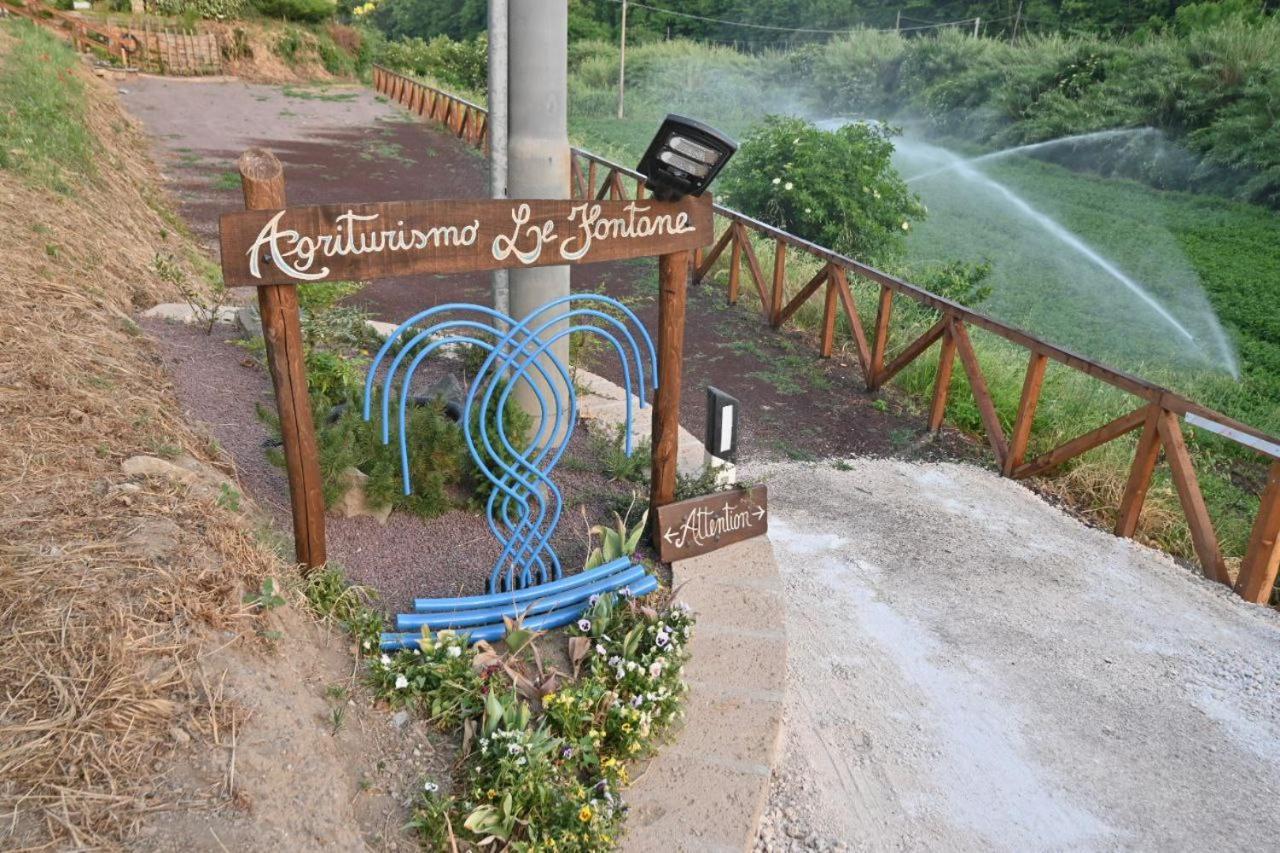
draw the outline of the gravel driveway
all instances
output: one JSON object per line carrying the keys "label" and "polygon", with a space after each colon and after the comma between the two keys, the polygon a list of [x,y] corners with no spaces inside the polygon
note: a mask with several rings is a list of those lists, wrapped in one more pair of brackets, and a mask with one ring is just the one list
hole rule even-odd
{"label": "gravel driveway", "polygon": [[1013,482],[964,465],[854,460],[848,465],[780,463],[744,472],[746,479],[770,484],[770,533],[786,587],[790,652],[783,758],[774,778],[760,849],[955,850],[1143,849],[1148,850],[1275,849],[1280,814],[1280,613],[1243,602],[1156,552],[1081,525]]}

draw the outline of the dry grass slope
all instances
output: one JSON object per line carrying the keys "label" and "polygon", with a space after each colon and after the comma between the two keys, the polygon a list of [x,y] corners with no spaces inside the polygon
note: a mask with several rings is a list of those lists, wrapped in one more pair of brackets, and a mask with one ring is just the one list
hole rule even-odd
{"label": "dry grass slope", "polygon": [[[74,67],[85,93],[87,126],[97,141],[95,176],[72,175],[62,193],[39,187],[13,170],[0,170],[0,649],[0,848],[112,846],[128,836],[148,813],[178,805],[146,785],[167,731],[179,724],[196,737],[212,736],[233,712],[198,675],[200,656],[250,628],[240,591],[262,576],[286,571],[278,559],[258,543],[243,516],[219,505],[216,495],[200,499],[154,481],[128,485],[120,463],[133,454],[187,454],[218,466],[217,450],[185,424],[157,360],[129,316],[136,308],[178,297],[152,269],[157,254],[174,255],[195,280],[195,248],[167,213],[141,132],[118,108],[111,88]],[[0,29],[0,67],[20,42]],[[173,540],[165,549],[152,547],[156,530]]]}

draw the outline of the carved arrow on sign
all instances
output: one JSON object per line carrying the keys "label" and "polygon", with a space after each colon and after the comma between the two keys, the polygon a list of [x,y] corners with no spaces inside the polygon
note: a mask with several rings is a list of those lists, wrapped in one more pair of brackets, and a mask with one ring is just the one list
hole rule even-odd
{"label": "carved arrow on sign", "polygon": [[750,489],[738,489],[727,493],[721,492],[659,507],[657,511],[659,528],[663,532],[658,545],[661,559],[668,561],[696,556],[767,532],[767,492],[765,486],[757,486]]}

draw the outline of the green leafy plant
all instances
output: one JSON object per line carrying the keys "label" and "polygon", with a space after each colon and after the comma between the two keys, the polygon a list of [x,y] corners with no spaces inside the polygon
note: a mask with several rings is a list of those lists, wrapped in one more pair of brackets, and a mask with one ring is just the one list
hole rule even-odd
{"label": "green leafy plant", "polygon": [[372,660],[369,671],[369,684],[377,696],[395,707],[408,707],[419,711],[435,724],[446,728],[460,725],[465,720],[478,714],[485,705],[486,678],[473,667],[474,649],[470,648],[467,638],[450,631],[440,631],[433,635],[425,633],[417,649],[392,656],[385,654]]}
{"label": "green leafy plant", "polygon": [[[439,781],[425,781],[410,822],[429,849],[496,846],[516,850],[596,851],[615,847],[625,817],[619,794],[629,781],[625,761],[647,754],[679,715],[685,690],[681,676],[694,620],[685,608],[673,607],[660,612],[622,594],[596,595],[582,617],[570,630],[569,651],[576,677],[550,692],[535,693],[504,685],[506,679],[520,684],[519,653],[501,654],[479,643],[472,667],[490,675],[479,716],[465,724],[464,743],[471,746],[451,781],[452,793],[442,793]],[[523,647],[537,649],[527,638]],[[399,658],[418,656],[402,651]]]}
{"label": "green leafy plant", "polygon": [[800,236],[865,261],[877,262],[900,256],[912,222],[923,218],[926,210],[892,166],[892,129],[873,123],[850,123],[834,131],[823,131],[803,119],[769,115],[748,134],[723,179],[723,198],[731,205]]}
{"label": "green leafy plant", "polygon": [[331,0],[252,0],[253,7],[263,16],[273,18],[303,23],[318,23],[331,19],[336,11],[335,3]]}
{"label": "green leafy plant", "polygon": [[258,593],[251,592],[244,595],[243,601],[260,610],[267,611],[273,610],[287,603],[285,598],[280,595],[276,580],[271,577],[263,578]]}
{"label": "green leafy plant", "polygon": [[648,518],[648,510],[643,511],[638,521],[633,525],[628,524],[631,510],[635,503],[635,498],[633,494],[632,505],[624,516],[615,513],[615,526],[596,525],[590,528],[589,539],[599,536],[600,544],[590,550],[584,569],[589,570],[605,564],[622,557],[634,554],[645,532]]}

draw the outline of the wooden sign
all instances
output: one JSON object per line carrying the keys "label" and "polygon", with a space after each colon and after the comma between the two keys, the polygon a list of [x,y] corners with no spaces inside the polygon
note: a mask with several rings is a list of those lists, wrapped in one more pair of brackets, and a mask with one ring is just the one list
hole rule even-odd
{"label": "wooden sign", "polygon": [[667,254],[709,244],[712,239],[712,198],[706,193],[701,198],[687,197],[678,202],[660,202],[652,199],[604,201],[560,200],[469,200],[396,202],[355,205],[329,205],[225,213],[219,221],[224,282],[230,286],[292,284],[331,280],[365,280],[404,275],[454,273],[509,268],[588,263]]}
{"label": "wooden sign", "polygon": [[750,488],[720,492],[658,507],[656,537],[660,559],[666,562],[704,554],[724,546],[767,533],[767,488],[762,485]]}

